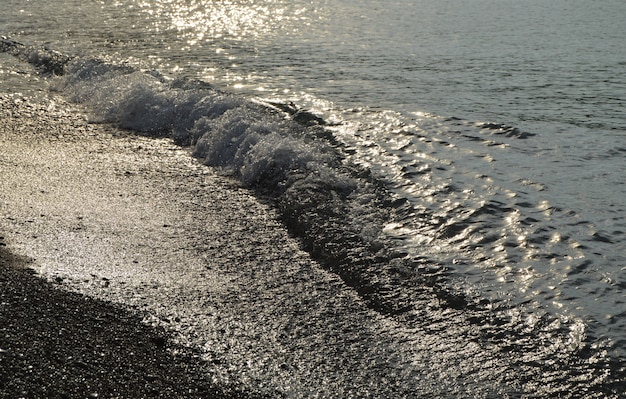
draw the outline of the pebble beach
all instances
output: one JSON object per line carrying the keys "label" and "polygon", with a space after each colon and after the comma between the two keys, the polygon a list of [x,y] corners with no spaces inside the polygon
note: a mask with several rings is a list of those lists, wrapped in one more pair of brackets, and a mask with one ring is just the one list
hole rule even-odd
{"label": "pebble beach", "polygon": [[[232,179],[196,162],[185,148],[174,145],[170,140],[144,137],[104,124],[91,123],[78,109],[60,99],[35,100],[9,95],[0,98],[0,199],[1,211],[3,307],[0,320],[2,373],[1,397],[102,394],[106,397],[185,397],[258,396],[281,397],[287,392],[316,392],[324,396],[393,395],[411,396],[410,387],[398,388],[400,381],[393,364],[402,357],[400,338],[393,335],[391,322],[367,307],[363,300],[337,276],[321,268],[288,233],[274,210]],[[14,364],[14,355],[24,360]],[[109,361],[101,363],[102,352]]]}

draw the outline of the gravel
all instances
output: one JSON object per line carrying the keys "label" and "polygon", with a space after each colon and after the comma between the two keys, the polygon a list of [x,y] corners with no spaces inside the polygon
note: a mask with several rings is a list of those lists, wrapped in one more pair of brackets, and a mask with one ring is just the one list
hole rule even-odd
{"label": "gravel", "polygon": [[98,397],[213,398],[254,397],[251,393],[211,383],[204,362],[191,350],[171,343],[164,330],[143,324],[140,316],[113,304],[58,289],[52,284],[37,276],[28,267],[28,260],[14,255],[0,246],[0,397],[94,398]]}

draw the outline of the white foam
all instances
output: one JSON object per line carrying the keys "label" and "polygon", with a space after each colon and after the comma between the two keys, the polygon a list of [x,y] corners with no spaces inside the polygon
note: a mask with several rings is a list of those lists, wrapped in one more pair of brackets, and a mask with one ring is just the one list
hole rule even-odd
{"label": "white foam", "polygon": [[[274,187],[285,186],[293,173],[307,174],[314,171],[319,175],[324,168],[324,175],[335,174],[330,180],[341,181],[348,177],[338,178],[339,174],[326,166],[340,164],[340,156],[330,143],[306,134],[304,127],[271,109],[242,97],[220,91],[202,82],[169,80],[157,73],[141,71],[128,67],[109,64],[101,61],[77,59],[69,63],[66,69],[66,75],[57,82],[56,89],[62,91],[73,101],[87,105],[92,111],[92,119],[97,122],[111,122],[128,129],[150,134],[170,136],[180,143],[194,146],[193,154],[205,164],[229,170],[247,185],[264,184]],[[357,187],[352,183],[341,183],[345,186]]]}

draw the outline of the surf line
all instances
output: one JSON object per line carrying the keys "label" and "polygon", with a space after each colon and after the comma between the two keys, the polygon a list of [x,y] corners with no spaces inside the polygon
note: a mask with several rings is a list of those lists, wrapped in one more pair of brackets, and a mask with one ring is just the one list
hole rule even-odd
{"label": "surf line", "polygon": [[41,73],[45,75],[50,75],[59,76],[64,75],[65,67],[74,57],[63,54],[57,51],[42,47],[38,48],[32,46],[28,46],[4,36],[0,37],[0,52],[8,53],[34,66]]}
{"label": "surf line", "polygon": [[[131,67],[121,67],[91,58],[72,57],[44,47],[28,46],[3,36],[0,49],[34,66],[40,73],[50,76],[68,75],[66,86],[78,85],[72,101],[99,108],[101,121],[149,135],[168,136],[181,146],[195,146],[193,155],[208,166],[231,168],[235,176],[262,198],[271,200],[278,209],[284,223],[291,233],[300,238],[304,248],[326,269],[338,275],[363,298],[368,307],[384,315],[392,316],[419,313],[420,303],[429,302],[435,297],[441,308],[460,310],[485,307],[480,298],[469,297],[449,284],[449,274],[446,268],[429,260],[411,257],[396,247],[382,234],[372,234],[382,230],[381,220],[392,220],[409,211],[410,204],[401,198],[393,198],[383,182],[376,178],[371,171],[347,161],[342,145],[327,128],[324,120],[291,104],[251,101],[219,90],[209,84],[183,79],[168,79],[155,71],[147,72]],[[360,221],[366,213],[373,224],[364,229]],[[104,90],[105,94],[93,104],[95,94]]]}

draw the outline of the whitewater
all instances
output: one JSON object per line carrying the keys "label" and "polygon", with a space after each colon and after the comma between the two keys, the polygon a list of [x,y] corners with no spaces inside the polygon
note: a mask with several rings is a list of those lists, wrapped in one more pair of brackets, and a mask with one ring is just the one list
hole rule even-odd
{"label": "whitewater", "polygon": [[[339,1],[156,1],[80,2],[67,0],[53,4],[8,1],[0,21],[0,90],[8,101],[31,101],[43,113],[60,107],[77,117],[84,111],[90,124],[112,126],[133,132],[154,145],[176,145],[181,165],[195,159],[219,179],[233,179],[271,209],[287,231],[312,258],[333,288],[339,280],[373,314],[351,324],[364,330],[345,329],[336,340],[353,344],[354,357],[333,369],[329,351],[305,356],[297,370],[274,365],[281,377],[267,378],[268,391],[299,397],[364,396],[455,397],[621,397],[625,388],[626,332],[625,164],[626,149],[623,105],[626,88],[625,30],[619,19],[626,11],[621,1],[540,3],[478,0],[462,5],[453,2],[399,1],[390,3]],[[269,338],[265,330],[266,350],[296,351],[287,338]],[[316,322],[333,321],[332,311],[306,310]],[[372,379],[368,393],[351,391],[351,375],[360,383]],[[357,371],[359,357],[381,364]],[[257,386],[264,369],[248,364]],[[324,373],[304,372],[306,366],[325,364]],[[202,347],[203,336],[188,339],[190,345]],[[10,229],[12,222],[3,219],[2,229]],[[229,361],[245,363],[245,355]],[[384,377],[371,377],[378,368]]]}

